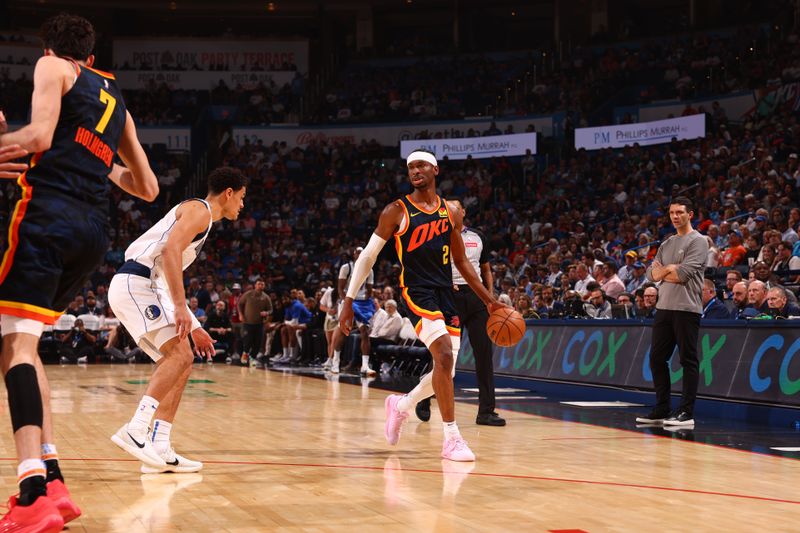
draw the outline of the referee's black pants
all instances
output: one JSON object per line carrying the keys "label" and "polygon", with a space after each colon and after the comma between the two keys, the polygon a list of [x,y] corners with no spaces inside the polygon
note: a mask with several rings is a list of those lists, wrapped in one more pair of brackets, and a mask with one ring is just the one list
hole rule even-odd
{"label": "referee's black pants", "polygon": [[683,370],[683,382],[682,397],[679,409],[693,415],[699,379],[699,366],[697,345],[699,333],[700,314],[690,312],[658,309],[655,314],[651,343],[650,363],[656,395],[656,409],[669,411],[671,388],[669,361],[677,344],[680,360]]}
{"label": "referee's black pants", "polygon": [[454,291],[454,300],[462,328],[467,328],[475,359],[475,368],[479,394],[479,408],[478,415],[487,415],[493,413],[495,409],[495,395],[492,344],[486,332],[486,326],[488,318],[488,311],[486,306],[468,285],[457,285]]}

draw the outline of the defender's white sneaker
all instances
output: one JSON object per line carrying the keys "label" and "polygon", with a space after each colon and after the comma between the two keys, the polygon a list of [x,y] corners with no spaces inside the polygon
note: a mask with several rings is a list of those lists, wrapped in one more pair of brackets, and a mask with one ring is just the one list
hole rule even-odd
{"label": "defender's white sneaker", "polygon": [[122,449],[149,466],[156,468],[166,467],[166,463],[155,450],[151,442],[147,431],[129,431],[128,424],[124,424],[111,438],[113,442]]}
{"label": "defender's white sneaker", "polygon": [[165,466],[157,468],[144,464],[140,467],[143,474],[174,473],[192,473],[200,471],[203,466],[202,462],[190,460],[176,453],[171,446],[168,451],[160,455],[164,462]]}

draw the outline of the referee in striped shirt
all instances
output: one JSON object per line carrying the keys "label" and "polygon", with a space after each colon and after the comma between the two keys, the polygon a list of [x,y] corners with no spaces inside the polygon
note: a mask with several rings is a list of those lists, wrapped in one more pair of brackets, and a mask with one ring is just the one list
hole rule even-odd
{"label": "referee in striped shirt", "polygon": [[[474,354],[476,376],[479,392],[479,409],[475,424],[494,426],[504,426],[507,422],[495,412],[495,396],[492,345],[486,331],[488,312],[486,306],[468,285],[454,264],[453,266],[454,299],[462,330],[467,329]],[[490,256],[485,237],[479,232],[464,225],[462,233],[467,258],[484,285],[493,294],[493,278],[489,261]],[[416,408],[416,415],[425,422],[430,418],[430,398],[420,402]],[[465,217],[466,212],[460,200],[448,200],[449,206]]]}

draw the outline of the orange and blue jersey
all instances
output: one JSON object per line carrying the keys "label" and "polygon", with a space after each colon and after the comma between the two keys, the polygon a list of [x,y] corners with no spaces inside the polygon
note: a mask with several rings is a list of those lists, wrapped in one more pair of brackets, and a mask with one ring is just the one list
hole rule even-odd
{"label": "orange and blue jersey", "polygon": [[71,89],[62,96],[60,113],[50,148],[43,152],[35,154],[30,169],[26,172],[25,181],[28,187],[48,189],[105,209],[108,203],[109,181],[107,177],[111,170],[126,121],[126,110],[122,93],[113,75],[75,64],[77,78]]}
{"label": "orange and blue jersey", "polygon": [[432,211],[427,211],[414,203],[408,195],[400,199],[407,222],[404,229],[395,234],[395,245],[402,269],[400,279],[400,287],[452,287],[452,277],[450,239],[453,226],[449,210],[445,201],[437,196],[437,205]]}

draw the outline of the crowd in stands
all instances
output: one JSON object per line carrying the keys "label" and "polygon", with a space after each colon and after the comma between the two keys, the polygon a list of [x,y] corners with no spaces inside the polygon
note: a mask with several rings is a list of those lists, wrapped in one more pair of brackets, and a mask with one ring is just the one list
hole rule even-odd
{"label": "crowd in stands", "polygon": [[[789,318],[800,314],[796,305],[800,266],[800,126],[793,102],[757,109],[742,122],[732,123],[723,112],[711,113],[705,139],[593,152],[579,151],[543,164],[542,157],[442,160],[438,186],[443,197],[460,198],[467,211],[467,224],[481,229],[489,237],[496,294],[528,318],[653,318],[659,287],[646,281],[645,273],[660,242],[675,231],[666,215],[671,197],[688,195],[695,204],[693,226],[707,237],[710,245],[703,298],[705,317],[737,320]],[[223,147],[222,163],[242,169],[250,181],[244,209],[238,222],[219,222],[196,262],[186,272],[187,292],[193,311],[232,356],[281,353],[293,361],[298,332],[321,330],[328,306],[322,302],[328,288],[335,287],[340,267],[352,259],[356,247],[366,242],[382,208],[394,199],[411,191],[403,161],[377,143],[335,144],[316,142],[303,146],[246,142],[239,146],[229,143]],[[143,204],[117,191],[112,194],[111,219],[113,243],[106,260],[67,312],[77,319],[67,330],[54,330],[52,343],[70,345],[58,356],[70,360],[89,356],[82,347],[96,334],[114,357],[130,358],[137,351],[116,324],[104,298],[108,282],[123,261],[124,248],[180,198],[181,187],[174,184],[169,198],[165,190],[154,205]],[[374,268],[374,303],[387,313],[398,292],[400,267],[391,246],[386,246]],[[785,54],[765,62],[762,70],[741,69],[741,84],[756,83],[795,64]],[[397,80],[375,72],[373,96],[384,102]],[[410,77],[409,92],[417,82],[438,95],[448,95],[446,88],[426,84],[432,74],[419,68],[419,78]],[[239,298],[256,290],[261,309],[243,317]],[[175,177],[174,163],[154,157],[160,175]],[[686,58],[709,53],[715,42],[710,36],[707,47],[691,47]],[[0,191],[8,202],[15,198],[14,184],[8,183]],[[95,330],[87,326],[87,313],[103,316]],[[495,67],[477,61],[470,69],[491,69]],[[3,201],[3,223],[8,221],[9,206]],[[469,68],[455,61],[454,69]],[[89,310],[90,295],[97,304]]]}

